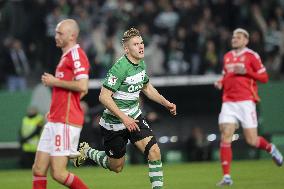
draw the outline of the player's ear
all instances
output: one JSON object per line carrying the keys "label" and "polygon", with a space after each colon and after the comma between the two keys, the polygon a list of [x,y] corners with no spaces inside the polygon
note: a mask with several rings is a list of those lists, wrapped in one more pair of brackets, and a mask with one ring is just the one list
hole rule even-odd
{"label": "player's ear", "polygon": [[127,53],[129,53],[129,49],[126,44],[125,46],[124,44],[124,51]]}

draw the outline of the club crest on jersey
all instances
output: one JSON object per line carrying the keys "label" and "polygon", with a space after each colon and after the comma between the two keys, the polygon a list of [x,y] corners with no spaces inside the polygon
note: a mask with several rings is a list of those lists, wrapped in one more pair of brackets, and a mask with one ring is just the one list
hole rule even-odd
{"label": "club crest on jersey", "polygon": [[112,86],[116,84],[118,78],[111,74],[110,74],[108,78],[108,84]]}

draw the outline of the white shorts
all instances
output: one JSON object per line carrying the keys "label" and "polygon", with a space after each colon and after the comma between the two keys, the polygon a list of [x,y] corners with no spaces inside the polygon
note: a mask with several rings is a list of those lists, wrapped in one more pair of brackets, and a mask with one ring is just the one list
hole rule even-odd
{"label": "white shorts", "polygon": [[68,125],[63,123],[59,123],[47,122],[44,127],[38,146],[37,150],[39,151],[46,152],[50,154],[50,156],[68,156],[73,157],[78,155],[77,148],[78,146],[81,129],[81,128]]}
{"label": "white shorts", "polygon": [[247,101],[231,102],[224,102],[222,105],[221,112],[219,115],[219,124],[228,123],[234,123],[238,124],[241,123],[242,128],[255,128],[258,126],[256,110],[256,106],[254,102],[249,100],[245,100]]}

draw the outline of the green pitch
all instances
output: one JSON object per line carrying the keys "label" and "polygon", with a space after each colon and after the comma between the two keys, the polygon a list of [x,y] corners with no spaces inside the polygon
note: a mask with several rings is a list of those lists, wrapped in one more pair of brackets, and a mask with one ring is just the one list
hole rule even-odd
{"label": "green pitch", "polygon": [[[218,162],[209,162],[207,163],[168,164],[164,165],[165,185],[164,189],[207,189],[218,188],[214,185],[221,179],[221,170]],[[98,167],[71,168],[71,171],[80,176],[87,184],[90,188],[99,189],[151,189],[150,184],[148,181],[148,171],[147,167],[142,165],[143,166],[126,166],[122,173],[116,174]],[[234,184],[230,189],[283,189],[284,183],[284,167],[279,168],[274,165],[272,161],[266,160],[259,161],[234,161],[232,167],[233,172],[232,173]],[[27,189],[31,188],[31,180],[32,178],[30,170],[0,170],[0,188],[11,189]],[[48,189],[57,189],[64,188],[49,178],[48,183]]]}

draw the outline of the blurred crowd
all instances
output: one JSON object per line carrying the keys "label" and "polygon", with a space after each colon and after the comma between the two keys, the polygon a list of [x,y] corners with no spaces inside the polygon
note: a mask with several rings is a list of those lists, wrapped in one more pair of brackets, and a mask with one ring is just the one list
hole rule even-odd
{"label": "blurred crowd", "polygon": [[65,18],[73,18],[77,20],[81,29],[80,38],[81,47],[87,52],[91,65],[91,78],[103,78],[108,70],[114,62],[123,52],[120,39],[124,31],[130,27],[136,27],[141,31],[146,48],[145,53],[145,60],[148,66],[148,72],[150,76],[172,75],[195,75],[220,74],[222,67],[222,57],[230,48],[231,31],[237,27],[242,27],[248,30],[251,34],[249,47],[259,53],[272,79],[280,79],[283,74],[284,30],[284,0],[155,0],[31,0],[0,0],[0,88],[6,88],[12,91],[20,89],[24,90],[31,85],[40,82],[40,73],[45,72],[53,73],[60,56],[60,50],[56,48],[54,39],[56,23]]}

